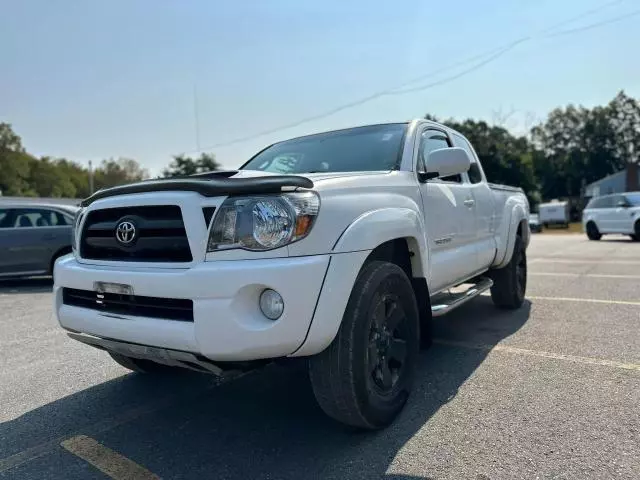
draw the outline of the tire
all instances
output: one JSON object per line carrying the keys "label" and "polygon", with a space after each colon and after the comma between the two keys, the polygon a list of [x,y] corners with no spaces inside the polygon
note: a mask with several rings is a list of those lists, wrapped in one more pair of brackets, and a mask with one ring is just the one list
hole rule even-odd
{"label": "tire", "polygon": [[164,374],[168,374],[177,372],[179,367],[173,367],[148,360],[133,358],[112,352],[108,352],[112,359],[123,367],[135,372],[142,373]]}
{"label": "tire", "polygon": [[314,394],[322,410],[330,417],[348,426],[369,431],[389,426],[404,407],[411,391],[420,345],[420,334],[419,313],[412,285],[404,271],[395,264],[379,261],[373,261],[366,264],[358,275],[347,305],[338,334],[330,345],[322,352],[310,358],[309,371]]}
{"label": "tire", "polygon": [[491,271],[491,277],[494,283],[491,289],[491,295],[493,302],[497,307],[505,309],[516,309],[521,307],[524,301],[526,291],[527,275],[527,266],[526,253],[522,239],[519,235],[516,236],[514,248],[511,260],[505,267]]}
{"label": "tire", "polygon": [[630,235],[631,239],[634,241],[640,241],[640,220],[638,220],[634,225],[634,234]]}
{"label": "tire", "polygon": [[57,259],[72,252],[71,246],[60,250],[54,254],[50,262],[49,272],[49,275],[53,275],[54,266]]}
{"label": "tire", "polygon": [[599,231],[595,223],[593,222],[588,222],[586,226],[586,233],[589,240],[597,241],[601,239],[602,235]]}
{"label": "tire", "polygon": [[632,235],[629,235],[632,241],[640,241],[640,236],[639,236],[635,234],[630,234]]}

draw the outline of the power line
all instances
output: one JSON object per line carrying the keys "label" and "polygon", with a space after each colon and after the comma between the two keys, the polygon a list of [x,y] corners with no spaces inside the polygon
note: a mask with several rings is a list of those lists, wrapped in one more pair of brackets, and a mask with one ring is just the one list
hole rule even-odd
{"label": "power line", "polygon": [[414,92],[421,91],[441,85],[457,79],[475,71],[497,59],[511,50],[521,43],[522,43],[530,39],[530,37],[525,37],[514,42],[510,45],[475,65],[456,74],[434,82],[424,85],[402,90],[398,90],[388,93],[388,95],[400,95]]}
{"label": "power line", "polygon": [[193,89],[193,96],[194,124],[196,148],[199,151],[201,151],[200,146],[200,126],[198,106],[198,102],[197,87],[194,82]]}
{"label": "power line", "polygon": [[550,37],[562,36],[585,31],[589,30],[621,21],[629,18],[635,16],[640,15],[640,10],[636,10],[626,14],[611,18],[612,19],[605,20],[587,25],[586,26],[565,30],[548,35]]}
{"label": "power line", "polygon": [[355,107],[380,97],[395,94],[395,90],[435,76],[442,73],[485,57],[489,53],[493,53],[497,51],[500,54],[504,53],[505,48],[500,49],[493,49],[488,52],[460,61],[437,70],[413,78],[401,84],[374,93],[315,115],[303,118],[291,123],[281,125],[243,137],[236,138],[232,140],[215,144],[186,154],[195,153],[205,150],[227,146],[249,140],[258,137],[295,127],[299,125],[326,117],[347,109]]}
{"label": "power line", "polygon": [[539,32],[541,34],[549,33],[554,30],[568,24],[587,17],[606,9],[612,6],[628,1],[629,0],[613,0],[611,1],[599,6],[586,11],[574,17],[572,17],[570,21],[566,20],[553,25],[544,29]]}
{"label": "power line", "polygon": [[[445,84],[471,73],[496,60],[517,46],[538,37],[545,38],[550,38],[562,35],[567,35],[599,27],[639,14],[640,10],[611,19],[585,26],[553,33],[547,33],[598,12],[613,5],[621,3],[627,0],[614,0],[586,11],[539,31],[531,36],[526,36],[462,61],[457,62],[437,70],[426,73],[399,84],[317,114],[313,115],[285,124],[245,136],[203,147],[184,154],[190,154],[228,146],[243,142],[274,133],[327,117],[387,95],[397,95],[426,90],[426,89]],[[402,88],[437,75],[460,66],[466,65],[480,59],[485,59],[478,63],[452,76],[421,86],[404,89]]]}

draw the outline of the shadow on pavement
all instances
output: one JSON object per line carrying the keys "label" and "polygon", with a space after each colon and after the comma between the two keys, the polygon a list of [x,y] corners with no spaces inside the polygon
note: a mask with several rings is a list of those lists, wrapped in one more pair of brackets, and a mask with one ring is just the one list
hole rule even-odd
{"label": "shadow on pavement", "polygon": [[[449,347],[437,344],[421,355],[415,388],[405,410],[393,425],[384,431],[369,433],[356,433],[348,431],[327,418],[316,404],[305,371],[304,363],[286,367],[272,367],[215,387],[213,378],[192,373],[164,379],[132,374],[104,383],[53,402],[0,425],[0,452],[5,457],[58,437],[80,434],[92,436],[107,446],[144,466],[162,478],[182,479],[221,478],[229,479],[376,478],[403,479],[436,477],[436,471],[425,471],[412,477],[387,472],[397,453],[441,408],[456,396],[459,388],[485,360],[489,351]],[[482,297],[435,322],[435,337],[447,341],[465,342],[492,346],[519,330],[529,318],[530,306],[528,302],[518,311],[506,312],[495,309],[488,297]],[[42,461],[17,466],[6,472],[7,478],[24,478],[39,473],[29,469],[42,468]],[[66,478],[64,467],[60,465],[52,478]],[[166,395],[175,396],[163,404]]]}
{"label": "shadow on pavement", "polygon": [[43,293],[52,292],[53,282],[52,277],[32,277],[30,278],[25,278],[0,280],[0,294],[22,294]]}

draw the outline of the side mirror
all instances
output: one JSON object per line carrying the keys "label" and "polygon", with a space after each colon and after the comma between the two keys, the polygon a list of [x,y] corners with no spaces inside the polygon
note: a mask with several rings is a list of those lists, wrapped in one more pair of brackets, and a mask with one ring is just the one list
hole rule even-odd
{"label": "side mirror", "polygon": [[468,171],[471,164],[471,160],[468,154],[464,149],[457,147],[434,150],[430,152],[426,160],[426,172],[420,173],[419,179],[423,182],[430,179],[461,174]]}
{"label": "side mirror", "polygon": [[621,200],[616,203],[616,207],[621,208],[627,208],[630,206],[625,200]]}

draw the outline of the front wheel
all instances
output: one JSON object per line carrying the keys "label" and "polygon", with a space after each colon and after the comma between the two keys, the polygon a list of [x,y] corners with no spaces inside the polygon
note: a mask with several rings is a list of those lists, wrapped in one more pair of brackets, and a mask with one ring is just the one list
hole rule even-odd
{"label": "front wheel", "polygon": [[601,239],[602,236],[594,222],[589,222],[586,226],[586,233],[589,240],[597,241]]}
{"label": "front wheel", "polygon": [[404,407],[410,393],[419,350],[420,334],[418,309],[412,285],[406,274],[399,266],[388,262],[374,261],[365,265],[357,278],[349,299],[338,334],[328,348],[310,359],[309,366],[310,377],[316,399],[325,413],[342,423],[356,428],[372,430],[382,428],[390,424]]}
{"label": "front wheel", "polygon": [[526,291],[527,277],[527,264],[526,253],[522,238],[518,235],[515,240],[514,250],[511,259],[507,265],[503,268],[491,271],[491,277],[494,283],[491,289],[491,296],[494,303],[497,307],[507,309],[516,309],[521,307],[524,301]]}

